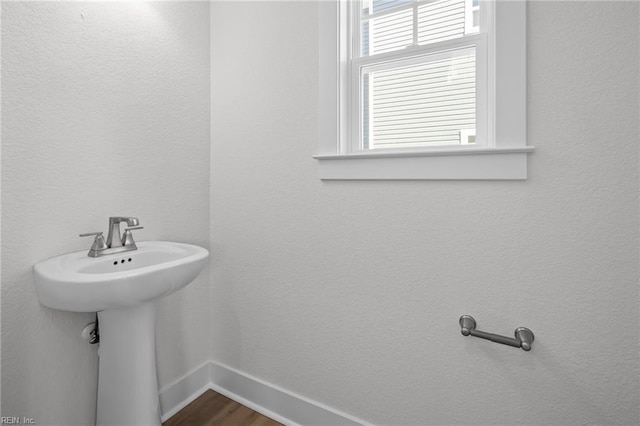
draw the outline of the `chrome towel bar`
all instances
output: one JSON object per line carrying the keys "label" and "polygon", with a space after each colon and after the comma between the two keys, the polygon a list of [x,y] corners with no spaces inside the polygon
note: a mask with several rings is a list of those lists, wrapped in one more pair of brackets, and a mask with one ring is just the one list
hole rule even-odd
{"label": "chrome towel bar", "polygon": [[459,321],[461,328],[461,333],[465,336],[469,336],[469,335],[489,340],[494,342],[516,347],[521,348],[525,351],[530,351],[532,343],[534,340],[534,335],[532,331],[524,327],[520,327],[515,330],[515,338],[508,337],[491,333],[476,330],[476,322],[472,316],[464,315],[460,317]]}

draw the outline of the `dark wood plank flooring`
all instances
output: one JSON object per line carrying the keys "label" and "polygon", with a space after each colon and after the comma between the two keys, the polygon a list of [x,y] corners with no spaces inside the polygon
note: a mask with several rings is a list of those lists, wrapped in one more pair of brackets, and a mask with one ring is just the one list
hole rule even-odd
{"label": "dark wood plank flooring", "polygon": [[165,422],[164,421],[163,426],[182,426],[186,425],[201,426],[282,426],[281,424],[234,401],[222,395],[211,390],[208,390],[200,396]]}

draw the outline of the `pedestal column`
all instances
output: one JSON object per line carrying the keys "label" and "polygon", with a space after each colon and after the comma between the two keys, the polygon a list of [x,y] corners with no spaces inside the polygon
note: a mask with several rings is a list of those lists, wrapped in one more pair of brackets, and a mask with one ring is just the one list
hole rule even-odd
{"label": "pedestal column", "polygon": [[155,346],[155,304],[150,302],[132,307],[106,310],[98,313],[100,338],[97,416],[97,425],[148,425],[161,426],[156,369]]}

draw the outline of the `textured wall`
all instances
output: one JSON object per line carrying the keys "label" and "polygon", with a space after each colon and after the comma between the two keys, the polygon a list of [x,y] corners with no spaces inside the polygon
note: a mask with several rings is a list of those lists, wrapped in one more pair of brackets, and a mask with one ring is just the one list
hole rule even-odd
{"label": "textured wall", "polygon": [[[319,182],[313,155],[317,145],[317,6],[312,3],[226,3],[212,5],[212,228],[212,338],[214,359],[369,421],[384,424],[545,424],[635,424],[639,422],[638,273],[638,51],[638,2],[531,2],[529,6],[529,143],[537,147],[530,159],[530,178],[525,182]],[[531,353],[460,335],[458,321],[460,314],[474,315],[481,330],[510,335],[517,326],[527,326],[537,334]]]}
{"label": "textured wall", "polygon": [[[80,339],[80,331],[94,315],[60,312],[39,306],[32,278],[32,264],[63,252],[88,249],[92,241],[76,237],[79,232],[106,230],[108,215],[137,215],[145,229],[136,233],[138,240],[168,239],[208,246],[209,232],[209,7],[207,3],[125,2],[2,2],[2,416],[31,416],[40,424],[89,424],[94,421],[97,378],[97,350]],[[158,370],[161,387],[208,359],[210,344],[200,335],[208,329],[208,272],[199,279],[161,304],[158,323]]]}

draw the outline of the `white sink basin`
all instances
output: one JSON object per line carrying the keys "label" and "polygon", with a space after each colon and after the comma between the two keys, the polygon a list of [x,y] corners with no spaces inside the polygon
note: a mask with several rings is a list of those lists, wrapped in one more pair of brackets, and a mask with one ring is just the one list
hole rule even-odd
{"label": "white sink basin", "polygon": [[95,258],[87,256],[87,251],[76,252],[48,259],[35,265],[34,270],[36,289],[41,304],[54,309],[81,312],[98,312],[100,343],[96,424],[100,426],[113,425],[161,425],[156,372],[155,339],[155,325],[156,309],[154,301],[186,286],[197,277],[206,264],[209,254],[206,249],[193,245],[159,241],[137,243],[139,249]]}
{"label": "white sink basin", "polygon": [[110,309],[134,306],[166,296],[184,287],[196,278],[206,264],[209,254],[206,249],[193,245],[160,241],[139,242],[137,250],[93,258],[87,256],[87,250],[67,254],[42,261],[34,266],[36,290],[41,304],[54,309],[81,312],[95,312]]}

